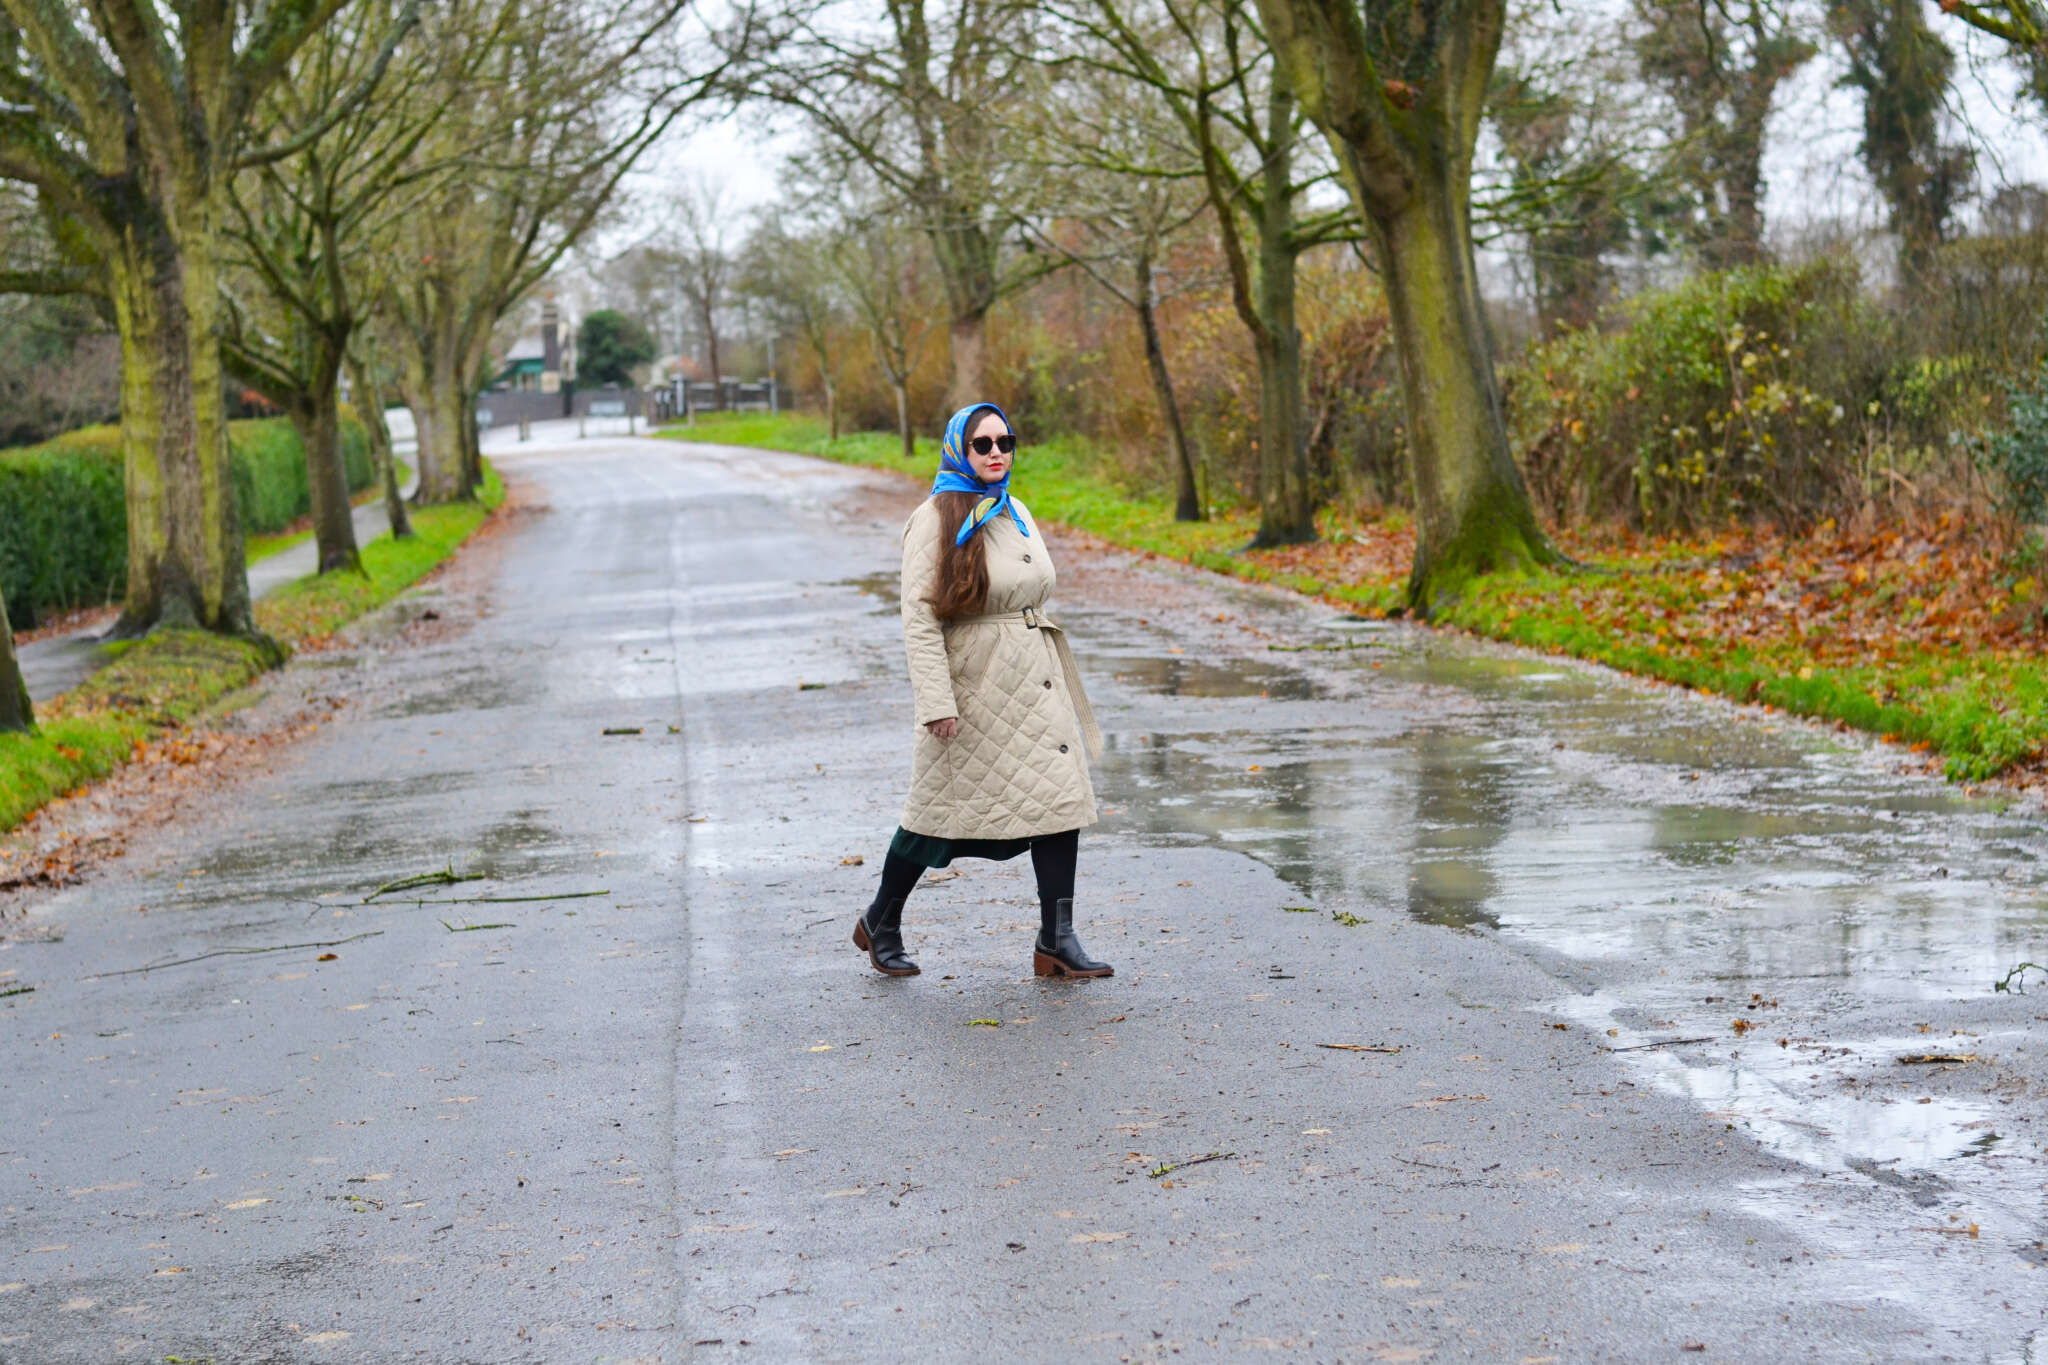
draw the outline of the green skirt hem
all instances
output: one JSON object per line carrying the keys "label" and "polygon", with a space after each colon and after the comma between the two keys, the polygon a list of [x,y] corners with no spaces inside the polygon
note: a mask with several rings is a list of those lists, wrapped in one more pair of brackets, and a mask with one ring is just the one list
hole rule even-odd
{"label": "green skirt hem", "polygon": [[1033,841],[1030,837],[1009,839],[951,839],[914,833],[899,827],[891,840],[889,854],[928,868],[944,868],[955,858],[970,857],[1001,861],[1012,859],[1028,851]]}

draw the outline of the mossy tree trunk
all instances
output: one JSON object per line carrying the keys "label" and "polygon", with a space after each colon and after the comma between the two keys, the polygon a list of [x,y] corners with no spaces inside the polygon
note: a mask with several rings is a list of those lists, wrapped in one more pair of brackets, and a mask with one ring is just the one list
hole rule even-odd
{"label": "mossy tree trunk", "polygon": [[32,705],[18,662],[13,637],[6,610],[4,595],[0,595],[0,733],[32,730],[34,724]]}
{"label": "mossy tree trunk", "polygon": [[1390,263],[1383,276],[1402,371],[1418,517],[1417,548],[1409,583],[1409,606],[1429,616],[1474,575],[1556,561],[1536,520],[1520,473],[1510,457],[1503,409],[1462,213],[1462,181],[1433,195],[1419,195],[1389,222],[1374,221],[1374,237],[1381,259]]}
{"label": "mossy tree trunk", "polygon": [[185,210],[185,222],[142,211],[123,233],[120,254],[110,262],[113,304],[122,342],[122,440],[125,470],[128,541],[127,586],[116,636],[136,637],[164,624],[235,634],[255,634],[246,572],[244,543],[231,469],[219,330],[217,205],[203,195]]}
{"label": "mossy tree trunk", "polygon": [[1563,561],[1542,533],[1510,451],[1472,252],[1469,211],[1472,153],[1504,24],[1505,0],[1416,0],[1412,23],[1367,26],[1357,0],[1258,0],[1279,62],[1308,112],[1329,139],[1378,252],[1402,366],[1418,517],[1418,543],[1408,588],[1410,609],[1431,616],[1462,595],[1474,574]]}

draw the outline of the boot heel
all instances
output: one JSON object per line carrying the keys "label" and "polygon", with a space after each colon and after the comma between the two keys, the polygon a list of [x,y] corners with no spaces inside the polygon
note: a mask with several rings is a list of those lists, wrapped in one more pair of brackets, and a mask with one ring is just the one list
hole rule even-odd
{"label": "boot heel", "polygon": [[1054,957],[1041,951],[1034,950],[1033,958],[1034,974],[1039,977],[1058,977],[1066,974],[1066,968]]}
{"label": "boot heel", "polygon": [[857,919],[856,924],[853,930],[852,939],[858,949],[865,953],[871,952],[871,940],[863,920]]}

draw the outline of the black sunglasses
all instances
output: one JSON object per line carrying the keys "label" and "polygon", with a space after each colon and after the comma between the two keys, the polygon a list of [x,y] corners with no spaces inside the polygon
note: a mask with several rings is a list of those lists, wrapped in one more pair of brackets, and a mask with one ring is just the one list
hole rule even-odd
{"label": "black sunglasses", "polygon": [[1016,436],[1008,434],[996,437],[982,436],[973,438],[969,445],[976,454],[987,456],[993,449],[1006,454],[1013,452],[1016,446]]}

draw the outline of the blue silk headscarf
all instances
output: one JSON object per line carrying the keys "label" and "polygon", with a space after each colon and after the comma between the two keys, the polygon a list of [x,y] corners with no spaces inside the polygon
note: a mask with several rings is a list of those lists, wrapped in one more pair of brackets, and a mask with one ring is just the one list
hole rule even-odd
{"label": "blue silk headscarf", "polygon": [[982,480],[974,471],[966,454],[966,433],[972,420],[983,411],[994,412],[1013,433],[1006,415],[995,404],[983,402],[961,408],[948,420],[942,441],[942,459],[932,487],[933,494],[952,491],[975,493],[982,496],[956,533],[956,546],[965,544],[985,523],[1007,512],[1022,533],[1028,536],[1030,532],[1022,517],[1012,505],[1008,485],[1010,474],[1014,472],[1014,457],[1002,480],[992,483]]}

